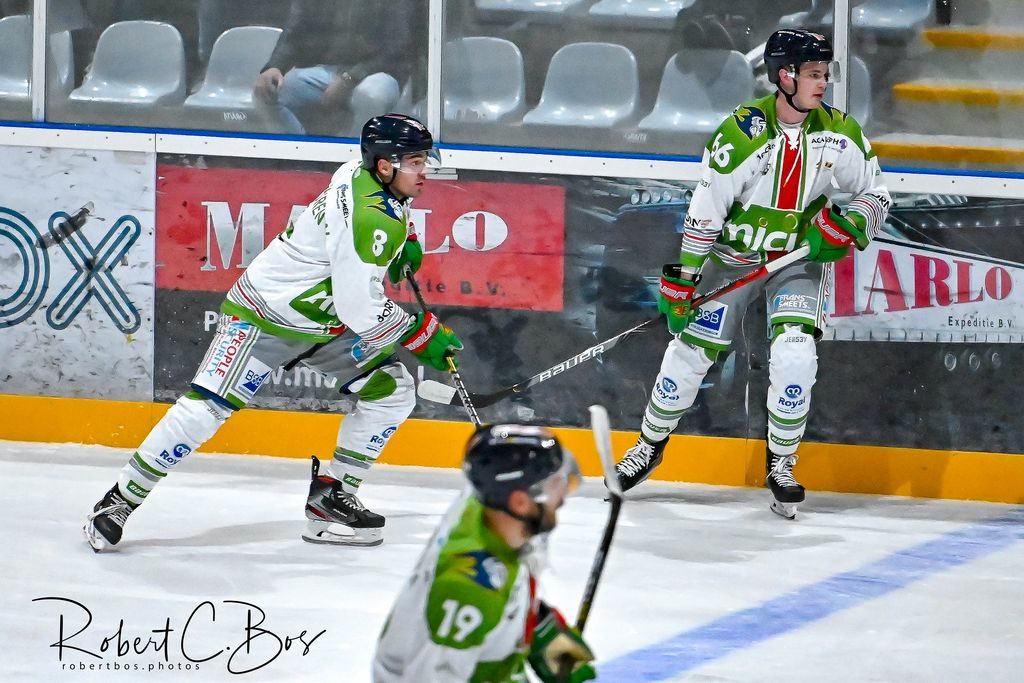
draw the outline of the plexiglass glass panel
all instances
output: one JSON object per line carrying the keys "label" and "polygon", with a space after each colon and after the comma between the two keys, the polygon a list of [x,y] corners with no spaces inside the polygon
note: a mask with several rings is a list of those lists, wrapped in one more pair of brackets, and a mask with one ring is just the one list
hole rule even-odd
{"label": "plexiglass glass panel", "polygon": [[30,0],[4,0],[0,5],[0,120],[22,121],[31,119],[31,107],[32,9]]}
{"label": "plexiglass glass panel", "polygon": [[49,0],[49,10],[55,21],[58,7],[73,3],[83,14],[83,24],[71,32],[74,57],[74,79],[57,87],[58,71],[47,76],[55,92],[48,104],[47,118],[52,121],[111,125],[186,128],[306,136],[356,136],[368,117],[393,110],[416,111],[426,94],[427,2],[412,0],[136,0],[127,1]]}

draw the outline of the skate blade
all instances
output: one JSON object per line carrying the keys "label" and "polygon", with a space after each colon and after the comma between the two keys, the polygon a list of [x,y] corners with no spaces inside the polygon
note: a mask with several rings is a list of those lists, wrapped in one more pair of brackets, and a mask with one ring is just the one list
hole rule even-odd
{"label": "skate blade", "polygon": [[798,503],[784,503],[779,501],[772,497],[770,504],[770,508],[775,514],[793,521],[796,517]]}
{"label": "skate blade", "polygon": [[92,523],[92,518],[89,518],[83,528],[83,532],[87,541],[95,554],[113,549],[114,545],[109,543],[95,527]]}
{"label": "skate blade", "polygon": [[355,529],[339,524],[334,524],[317,521],[308,521],[306,530],[301,534],[302,539],[310,543],[319,544],[353,546],[376,546],[383,543],[383,528],[365,528]]}

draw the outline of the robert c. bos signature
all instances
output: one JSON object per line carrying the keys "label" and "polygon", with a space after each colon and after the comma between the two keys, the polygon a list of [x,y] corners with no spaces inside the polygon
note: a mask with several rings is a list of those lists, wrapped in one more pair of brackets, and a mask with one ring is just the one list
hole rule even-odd
{"label": "robert c. bos signature", "polygon": [[218,617],[217,605],[210,601],[199,602],[191,611],[180,627],[172,626],[172,617],[165,617],[159,627],[131,633],[122,617],[113,632],[102,632],[99,627],[92,627],[93,617],[91,610],[81,602],[66,597],[48,596],[36,598],[32,602],[52,601],[59,605],[58,638],[48,646],[57,649],[59,662],[66,657],[86,655],[99,660],[116,659],[148,654],[157,655],[166,663],[179,652],[184,659],[195,664],[210,662],[222,657],[227,671],[234,674],[248,673],[266,666],[288,651],[307,656],[313,644],[327,631],[322,629],[312,635],[306,628],[295,634],[278,634],[266,627],[267,615],[262,608],[254,604],[237,600],[223,600],[224,610],[236,613],[244,609],[244,625],[236,635],[241,639],[236,641],[230,633],[224,633],[224,642],[213,643],[209,634],[200,639],[195,633],[202,628],[206,634]]}

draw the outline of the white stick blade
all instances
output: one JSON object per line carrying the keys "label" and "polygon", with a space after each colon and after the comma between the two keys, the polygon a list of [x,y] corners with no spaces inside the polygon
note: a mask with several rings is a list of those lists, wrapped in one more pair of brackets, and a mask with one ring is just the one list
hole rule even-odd
{"label": "white stick blade", "polygon": [[434,380],[428,379],[424,379],[419,384],[417,388],[417,393],[420,398],[433,402],[444,404],[451,404],[457,393],[456,388]]}
{"label": "white stick blade", "polygon": [[589,409],[591,417],[592,430],[603,471],[606,485],[612,494],[619,497],[623,495],[615,468],[615,464],[612,449],[610,423],[607,411],[602,405],[591,405]]}

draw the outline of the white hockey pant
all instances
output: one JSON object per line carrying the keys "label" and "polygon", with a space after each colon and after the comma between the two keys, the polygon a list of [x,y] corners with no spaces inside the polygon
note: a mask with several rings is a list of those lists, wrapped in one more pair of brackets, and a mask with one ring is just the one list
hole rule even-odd
{"label": "white hockey pant", "polygon": [[131,503],[141,504],[154,486],[166,476],[168,472],[186,456],[211,438],[230,415],[231,411],[210,401],[182,395],[152,430],[120,473],[118,481],[120,490]]}
{"label": "white hockey pant", "polygon": [[415,406],[416,400],[413,378],[402,363],[391,363],[380,368],[366,377],[351,384],[347,389],[359,397],[354,410],[343,418],[333,459],[328,469],[331,476],[342,481],[344,489],[351,493],[355,493],[367,471],[377,459],[400,424],[406,420]]}
{"label": "white hockey pant", "polygon": [[684,411],[692,406],[704,378],[714,362],[705,349],[673,338],[666,349],[660,370],[644,415],[640,433],[651,443],[663,441],[676,429]]}
{"label": "white hockey pant", "polygon": [[768,447],[773,453],[780,455],[790,455],[795,453],[803,436],[811,403],[811,389],[816,380],[817,358],[814,338],[796,325],[786,325],[786,329],[772,341],[770,350],[769,373],[769,387],[767,401],[768,423],[767,427]]}

